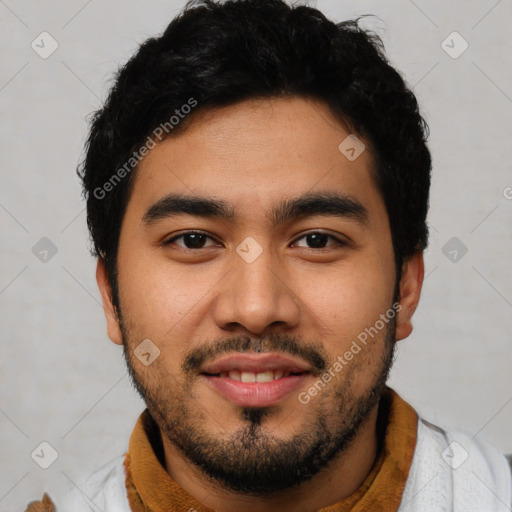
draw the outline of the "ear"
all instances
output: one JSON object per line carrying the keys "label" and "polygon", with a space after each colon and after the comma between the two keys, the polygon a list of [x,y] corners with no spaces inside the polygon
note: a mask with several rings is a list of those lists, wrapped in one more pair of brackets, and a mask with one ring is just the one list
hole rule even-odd
{"label": "ear", "polygon": [[423,254],[421,251],[416,253],[404,263],[402,277],[400,283],[400,297],[399,302],[400,306],[397,317],[396,336],[397,341],[407,338],[412,332],[413,328],[412,323],[412,317],[415,311],[419,301],[424,277],[424,265]]}
{"label": "ear", "polygon": [[102,258],[98,258],[96,272],[96,279],[101,294],[103,306],[107,324],[107,332],[110,340],[117,344],[122,345],[122,334],[117,313],[112,300],[112,290],[109,282],[105,263]]}

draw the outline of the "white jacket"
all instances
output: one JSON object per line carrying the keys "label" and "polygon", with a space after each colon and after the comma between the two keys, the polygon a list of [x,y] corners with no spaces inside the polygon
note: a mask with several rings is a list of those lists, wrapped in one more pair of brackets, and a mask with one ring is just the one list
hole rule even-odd
{"label": "white jacket", "polygon": [[[510,512],[512,505],[512,477],[510,468],[506,458],[493,447],[486,442],[474,439],[462,431],[446,431],[420,418],[418,425],[417,441],[410,470],[398,512]],[[120,456],[97,471],[87,480],[86,485],[79,490],[75,488],[61,504],[56,504],[59,512],[131,512],[125,489],[124,456]]]}

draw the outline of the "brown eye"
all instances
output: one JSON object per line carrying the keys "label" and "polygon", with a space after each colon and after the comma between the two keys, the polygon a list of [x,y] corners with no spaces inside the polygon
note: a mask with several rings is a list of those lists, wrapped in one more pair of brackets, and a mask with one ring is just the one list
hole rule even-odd
{"label": "brown eye", "polygon": [[[200,249],[205,248],[205,244],[208,239],[213,240],[211,237],[201,232],[187,232],[176,236],[170,239],[165,243],[166,245],[173,244],[178,245],[187,249]],[[180,240],[178,239],[183,239],[183,243],[176,244],[176,240]]]}
{"label": "brown eye", "polygon": [[[324,233],[318,232],[313,232],[302,236],[293,244],[297,246],[297,241],[301,240],[305,240],[307,244],[307,248],[317,249],[321,249],[335,245],[345,245],[342,241],[332,235]],[[329,239],[334,240],[334,244],[327,245]]]}

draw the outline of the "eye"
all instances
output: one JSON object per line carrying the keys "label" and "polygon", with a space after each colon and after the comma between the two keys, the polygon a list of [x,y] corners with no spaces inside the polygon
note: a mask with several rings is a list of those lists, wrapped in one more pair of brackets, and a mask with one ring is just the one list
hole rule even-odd
{"label": "eye", "polygon": [[[297,239],[293,244],[295,246],[297,245],[297,241],[304,240],[310,245],[306,248],[318,249],[322,249],[327,247],[336,246],[343,246],[347,244],[332,235],[320,232],[310,232]],[[326,245],[329,239],[334,240],[334,244]]]}
{"label": "eye", "polygon": [[[173,237],[165,242],[164,245],[168,245],[173,244],[183,247],[186,249],[201,249],[207,247],[216,246],[215,242],[213,245],[207,246],[205,244],[208,239],[213,241],[213,238],[202,232],[198,231],[189,231]],[[175,242],[180,239],[183,239],[183,244],[176,244]]]}
{"label": "eye", "polygon": [[[200,231],[188,231],[175,236],[167,240],[163,245],[169,245],[173,244],[191,250],[219,246],[212,237]],[[299,241],[304,240],[309,245],[303,247],[314,249],[322,249],[334,246],[343,246],[347,244],[335,236],[317,231],[308,233],[298,238],[293,244],[293,246],[298,246]],[[209,239],[212,243],[210,245],[206,245]],[[177,241],[182,239],[182,243],[177,243]],[[328,245],[329,240],[334,242]]]}

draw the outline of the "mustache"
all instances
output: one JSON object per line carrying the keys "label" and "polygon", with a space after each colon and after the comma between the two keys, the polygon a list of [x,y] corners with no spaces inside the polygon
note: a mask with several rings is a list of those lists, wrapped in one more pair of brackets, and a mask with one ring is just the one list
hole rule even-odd
{"label": "mustache", "polygon": [[260,338],[252,338],[247,335],[240,335],[235,337],[225,338],[192,350],[185,358],[182,364],[182,371],[186,374],[195,374],[202,365],[213,360],[226,353],[253,351],[257,353],[276,352],[283,353],[299,357],[305,360],[315,369],[318,374],[322,373],[327,367],[327,356],[321,344],[317,343],[306,343],[293,336],[291,337],[276,333]]}

